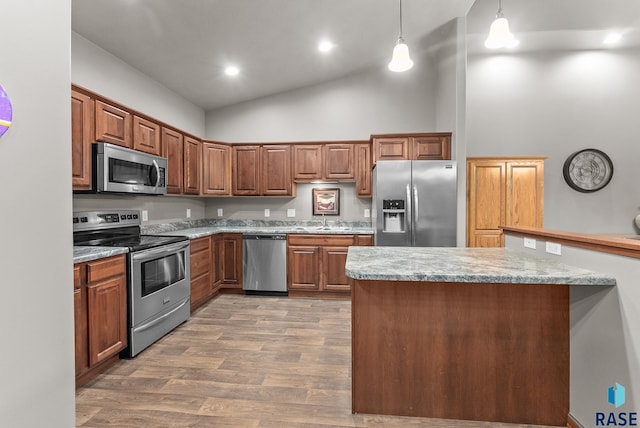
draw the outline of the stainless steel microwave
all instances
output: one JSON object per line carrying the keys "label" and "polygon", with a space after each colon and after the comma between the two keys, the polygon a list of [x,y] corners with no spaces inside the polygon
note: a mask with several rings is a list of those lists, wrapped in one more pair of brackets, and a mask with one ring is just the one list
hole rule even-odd
{"label": "stainless steel microwave", "polygon": [[149,154],[103,142],[95,142],[92,147],[93,163],[93,192],[104,193],[122,193],[156,195],[164,195],[167,191],[166,185],[167,181],[167,158]]}

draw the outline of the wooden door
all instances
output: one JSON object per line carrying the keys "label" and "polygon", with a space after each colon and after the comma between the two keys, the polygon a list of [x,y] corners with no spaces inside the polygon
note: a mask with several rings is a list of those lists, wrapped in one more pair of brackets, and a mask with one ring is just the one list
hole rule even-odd
{"label": "wooden door", "polygon": [[192,194],[197,195],[200,193],[201,183],[201,142],[194,138],[188,136],[184,136],[184,175],[183,192],[186,194]]}
{"label": "wooden door", "polygon": [[179,132],[162,127],[162,152],[167,159],[168,163],[166,174],[167,193],[172,194],[181,194],[183,190],[183,180],[184,148],[183,135]]}
{"label": "wooden door", "polygon": [[373,160],[374,165],[379,160],[410,160],[410,151],[409,138],[405,137],[382,137],[382,138],[373,138],[373,149],[374,153]]}
{"label": "wooden door", "polygon": [[293,146],[293,171],[294,169],[293,178],[296,181],[306,181],[322,179],[323,175],[322,150],[322,145],[318,144],[298,144]]}
{"label": "wooden door", "polygon": [[320,276],[319,272],[320,260],[320,247],[316,246],[299,246],[289,245],[287,251],[287,286],[289,290],[320,290]]}
{"label": "wooden door", "polygon": [[230,233],[226,233],[222,235],[222,255],[223,263],[221,272],[222,274],[222,281],[226,286],[231,285],[231,288],[242,288],[242,234]]}
{"label": "wooden door", "polygon": [[100,101],[95,101],[95,140],[119,145],[125,147],[132,148],[132,122],[131,113]]}
{"label": "wooden door", "polygon": [[338,179],[342,180],[355,178],[355,169],[354,148],[354,144],[342,144],[330,143],[324,145],[324,178],[329,179]]}
{"label": "wooden door", "polygon": [[411,138],[412,148],[412,159],[419,160],[447,160],[451,159],[451,136],[450,135],[438,135],[413,137]]}
{"label": "wooden door", "polygon": [[349,280],[346,276],[345,271],[345,266],[347,257],[348,247],[336,247],[329,246],[321,248],[322,254],[322,282],[321,289],[329,291],[350,291],[350,287]]}
{"label": "wooden door", "polygon": [[248,146],[236,146],[232,147],[232,168],[233,178],[232,183],[233,195],[246,196],[253,196],[260,195],[260,185],[259,180],[261,176],[260,171],[260,146],[254,145]]}
{"label": "wooden door", "polygon": [[534,227],[543,228],[544,194],[544,164],[542,160],[523,161],[515,160],[506,163],[506,210],[505,225],[510,226]]}
{"label": "wooden door", "polygon": [[101,282],[87,285],[88,311],[89,347],[89,360],[90,366],[97,364],[116,354],[127,346],[127,310],[126,281],[124,276],[118,276]]}
{"label": "wooden door", "polygon": [[76,91],[72,91],[71,101],[72,129],[71,135],[72,157],[72,176],[73,190],[90,190],[92,186],[92,161],[91,144],[94,138],[94,101],[88,96]]}
{"label": "wooden door", "polygon": [[231,178],[230,147],[225,145],[212,143],[203,143],[203,172],[202,195],[211,195],[226,196],[231,194]]}
{"label": "wooden door", "polygon": [[134,114],[133,119],[133,149],[147,153],[160,156],[162,152],[161,137],[161,129],[160,125],[156,123],[138,116]]}
{"label": "wooden door", "polygon": [[262,160],[261,167],[262,174],[261,185],[261,194],[269,196],[291,196],[293,187],[291,172],[291,145],[264,145],[261,149]]}
{"label": "wooden door", "polygon": [[504,245],[501,231],[498,226],[505,224],[506,172],[506,163],[500,160],[496,161],[490,160],[468,160],[467,165],[467,247],[499,247]]}
{"label": "wooden door", "polygon": [[356,171],[356,197],[372,197],[372,169],[371,146],[369,143],[364,143],[355,145]]}

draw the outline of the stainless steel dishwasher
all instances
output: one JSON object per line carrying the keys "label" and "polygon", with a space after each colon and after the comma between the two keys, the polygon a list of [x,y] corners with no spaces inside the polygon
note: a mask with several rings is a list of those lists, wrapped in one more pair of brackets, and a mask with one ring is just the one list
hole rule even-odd
{"label": "stainless steel dishwasher", "polygon": [[282,234],[272,234],[268,235],[256,234],[251,235],[243,235],[243,289],[248,294],[275,294],[287,295],[286,272],[286,235]]}

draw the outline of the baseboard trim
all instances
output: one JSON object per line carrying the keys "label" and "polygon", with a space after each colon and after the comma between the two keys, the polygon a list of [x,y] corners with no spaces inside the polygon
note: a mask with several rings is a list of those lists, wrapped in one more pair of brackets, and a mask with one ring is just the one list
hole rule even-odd
{"label": "baseboard trim", "polygon": [[567,422],[567,427],[570,428],[584,428],[584,426],[579,422],[569,413],[568,415]]}

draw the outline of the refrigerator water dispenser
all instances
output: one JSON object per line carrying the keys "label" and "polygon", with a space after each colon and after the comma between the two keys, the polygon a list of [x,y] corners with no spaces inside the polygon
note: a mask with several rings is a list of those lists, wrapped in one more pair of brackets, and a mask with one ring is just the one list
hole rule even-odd
{"label": "refrigerator water dispenser", "polygon": [[394,233],[405,233],[405,200],[383,200],[383,232]]}

